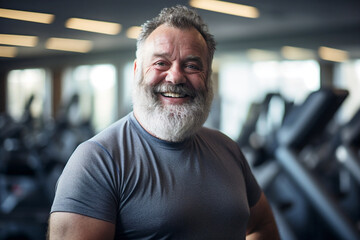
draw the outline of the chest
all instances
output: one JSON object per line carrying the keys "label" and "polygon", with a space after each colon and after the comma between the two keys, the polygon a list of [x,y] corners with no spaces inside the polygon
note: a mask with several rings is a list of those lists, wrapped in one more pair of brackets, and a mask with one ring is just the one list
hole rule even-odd
{"label": "chest", "polygon": [[137,156],[135,164],[125,169],[120,202],[118,227],[124,235],[135,237],[150,236],[159,238],[162,236],[175,235],[183,239],[190,239],[198,235],[213,237],[217,234],[225,232],[230,233],[234,236],[245,230],[246,225],[249,214],[249,210],[247,202],[246,191],[242,169],[233,160],[228,158],[225,160],[220,156],[208,153],[202,154],[183,153],[179,154],[168,154],[166,152],[159,155],[151,154],[141,154]]}

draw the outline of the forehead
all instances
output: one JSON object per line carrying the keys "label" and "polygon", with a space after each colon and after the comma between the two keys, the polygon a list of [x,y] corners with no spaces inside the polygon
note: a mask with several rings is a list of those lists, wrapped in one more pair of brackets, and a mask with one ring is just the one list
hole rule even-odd
{"label": "forehead", "polygon": [[196,55],[202,58],[207,56],[207,46],[205,41],[201,34],[194,28],[181,29],[165,25],[161,25],[153,31],[145,41],[145,47],[147,52],[158,53],[171,54],[192,55]]}

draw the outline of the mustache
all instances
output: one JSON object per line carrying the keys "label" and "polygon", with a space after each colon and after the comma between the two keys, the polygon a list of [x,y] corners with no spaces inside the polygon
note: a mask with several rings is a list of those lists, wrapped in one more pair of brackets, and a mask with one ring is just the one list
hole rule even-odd
{"label": "mustache", "polygon": [[160,93],[169,92],[176,93],[182,95],[187,95],[193,98],[197,96],[198,94],[198,92],[193,88],[184,84],[179,84],[173,85],[175,84],[163,83],[165,84],[160,84],[156,85],[153,87],[153,91],[155,94]]}

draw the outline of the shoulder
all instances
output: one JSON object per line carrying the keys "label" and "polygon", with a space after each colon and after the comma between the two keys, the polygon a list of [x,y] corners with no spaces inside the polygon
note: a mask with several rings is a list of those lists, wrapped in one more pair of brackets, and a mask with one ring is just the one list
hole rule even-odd
{"label": "shoulder", "polygon": [[208,149],[224,156],[224,158],[231,159],[235,159],[241,163],[246,160],[238,144],[232,139],[220,131],[219,130],[211,129],[204,127],[203,126],[195,136],[195,141],[203,148],[208,148]]}
{"label": "shoulder", "polygon": [[131,119],[130,114],[120,119],[103,130],[96,135],[92,138],[90,140],[98,142],[101,144],[107,142],[111,142],[111,140],[115,140],[121,138],[124,133],[125,132],[130,130],[131,128]]}
{"label": "shoulder", "polygon": [[239,149],[239,147],[237,143],[229,137],[220,131],[215,129],[205,128],[207,127],[202,127],[197,134],[197,137],[205,141],[210,144],[214,144],[218,146],[224,146],[236,149]]}
{"label": "shoulder", "polygon": [[74,167],[76,165],[88,168],[95,166],[97,169],[99,164],[113,164],[114,160],[118,155],[120,151],[124,151],[122,146],[125,133],[130,126],[130,121],[128,116],[126,116],[111,125],[93,137],[82,143],[75,149],[67,163],[67,165]]}
{"label": "shoulder", "polygon": [[114,123],[87,141],[90,142],[94,142],[110,153],[110,155],[117,154],[119,150],[125,150],[130,147],[137,142],[141,135],[138,130],[138,127],[135,122],[133,114],[130,113]]}

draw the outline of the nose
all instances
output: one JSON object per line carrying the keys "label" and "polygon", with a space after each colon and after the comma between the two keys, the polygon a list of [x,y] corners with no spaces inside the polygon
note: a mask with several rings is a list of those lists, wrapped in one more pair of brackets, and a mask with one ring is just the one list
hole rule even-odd
{"label": "nose", "polygon": [[174,85],[184,83],[186,82],[186,79],[183,72],[181,68],[178,64],[173,64],[169,70],[168,71],[165,80],[167,82],[174,84]]}

